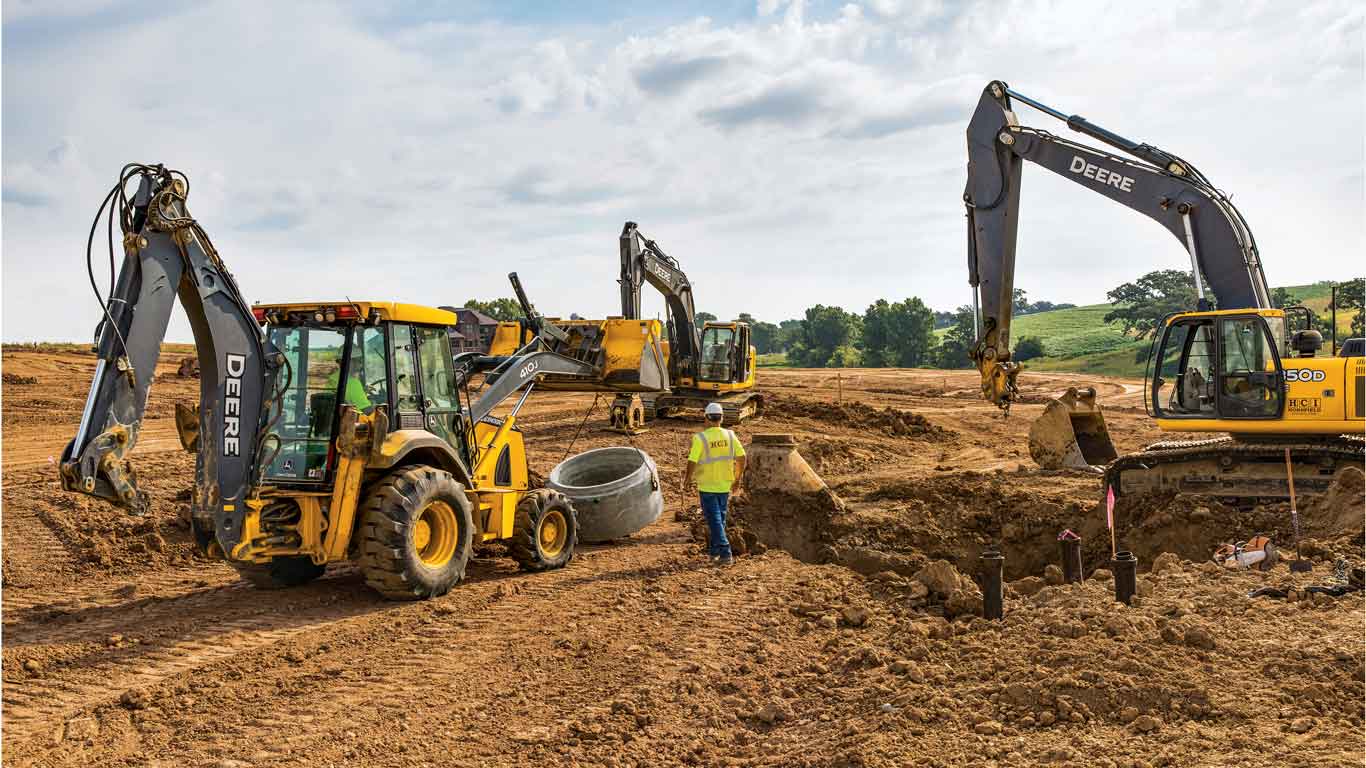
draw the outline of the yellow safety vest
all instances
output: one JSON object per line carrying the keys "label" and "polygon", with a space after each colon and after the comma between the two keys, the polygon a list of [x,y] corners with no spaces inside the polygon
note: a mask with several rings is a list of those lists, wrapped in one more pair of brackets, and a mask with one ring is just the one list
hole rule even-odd
{"label": "yellow safety vest", "polygon": [[744,447],[732,431],[718,427],[711,427],[693,436],[688,460],[697,465],[696,476],[699,491],[711,493],[729,493],[734,483],[734,460],[745,455]]}

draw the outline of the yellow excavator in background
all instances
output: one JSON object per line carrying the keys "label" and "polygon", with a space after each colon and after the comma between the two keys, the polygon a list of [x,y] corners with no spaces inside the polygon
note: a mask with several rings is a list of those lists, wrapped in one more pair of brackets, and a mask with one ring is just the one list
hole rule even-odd
{"label": "yellow excavator in background", "polygon": [[[1325,491],[1342,468],[1363,465],[1366,421],[1366,359],[1319,355],[1323,339],[1308,308],[1273,308],[1256,244],[1248,225],[1231,200],[1190,163],[1152,145],[1131,141],[1075,115],[1069,116],[994,81],[986,86],[967,130],[968,180],[964,196],[967,212],[969,282],[973,289],[978,338],[969,353],[981,374],[982,394],[1007,412],[1016,397],[1020,365],[1011,360],[1009,345],[1022,161],[1027,160],[1147,216],[1166,227],[1188,249],[1198,307],[1167,317],[1153,340],[1144,389],[1146,409],[1162,431],[1229,434],[1161,442],[1132,455],[1117,456],[1092,390],[1074,390],[1049,405],[1030,433],[1031,454],[1043,466],[1104,467],[1106,483],[1120,494],[1170,490],[1234,497],[1282,497],[1291,494],[1287,463],[1293,463],[1293,487],[1308,494]],[[1012,99],[1066,122],[1068,127],[1130,155],[1124,158],[1018,123]]]}
{"label": "yellow excavator in background", "polygon": [[[387,301],[314,301],[248,306],[204,230],[186,209],[188,179],[161,166],[129,165],[106,200],[121,224],[125,257],[96,336],[97,367],[76,437],[61,455],[60,476],[64,489],[99,497],[139,514],[148,504],[129,459],[137,440],[171,310],[178,295],[193,331],[202,387],[197,408],[176,408],[182,444],[197,456],[190,522],[200,552],[223,559],[260,587],[285,587],[311,581],[331,562],[355,561],[369,585],[390,599],[415,599],[443,594],[462,579],[474,545],[500,539],[525,570],[563,568],[574,556],[578,526],[570,500],[555,491],[530,489],[526,450],[516,417],[534,385],[546,376],[610,378],[613,372],[550,351],[538,335],[504,359],[451,355],[448,332],[457,319],[445,310]],[[488,382],[474,401],[467,382],[481,372]],[[519,391],[520,399],[499,419],[492,410]],[[130,202],[124,190],[134,178],[139,186]]]}
{"label": "yellow excavator in background", "polygon": [[[748,323],[708,321],[698,326],[691,285],[676,259],[666,254],[655,242],[644,237],[634,222],[626,222],[619,239],[622,316],[599,320],[568,320],[538,317],[528,303],[515,275],[510,276],[527,320],[519,324],[500,324],[490,349],[491,356],[508,354],[530,335],[552,325],[563,335],[550,346],[557,352],[579,360],[618,361],[602,367],[618,374],[590,381],[581,378],[548,376],[541,387],[551,390],[617,392],[609,410],[612,426],[625,431],[639,431],[648,419],[671,416],[685,409],[703,409],[710,401],[722,404],[728,424],[763,415],[763,395],[756,391],[757,352],[751,343]],[[641,319],[641,287],[646,281],[664,295],[668,322]]]}

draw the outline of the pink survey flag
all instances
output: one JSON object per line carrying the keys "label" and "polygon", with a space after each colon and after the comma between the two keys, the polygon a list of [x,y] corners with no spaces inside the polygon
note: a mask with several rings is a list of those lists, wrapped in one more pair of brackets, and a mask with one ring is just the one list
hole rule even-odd
{"label": "pink survey flag", "polygon": [[1115,494],[1112,485],[1107,488],[1106,502],[1107,522],[1107,527],[1113,531],[1114,526],[1114,519],[1113,515],[1115,504]]}

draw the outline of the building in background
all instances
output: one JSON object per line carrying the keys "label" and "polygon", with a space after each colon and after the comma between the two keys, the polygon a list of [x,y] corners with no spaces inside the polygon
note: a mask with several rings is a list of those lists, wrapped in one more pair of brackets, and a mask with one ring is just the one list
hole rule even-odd
{"label": "building in background", "polygon": [[452,354],[459,354],[463,352],[487,352],[491,343],[499,321],[475,309],[443,306],[439,308],[455,313],[457,318],[455,329],[450,332]]}

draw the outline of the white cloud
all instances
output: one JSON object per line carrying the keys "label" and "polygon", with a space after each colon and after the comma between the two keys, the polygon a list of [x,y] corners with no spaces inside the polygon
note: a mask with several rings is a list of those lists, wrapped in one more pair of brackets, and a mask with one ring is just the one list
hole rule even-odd
{"label": "white cloud", "polygon": [[[1157,5],[1136,16],[1121,5],[1082,2],[930,3],[879,0],[816,11],[799,2],[759,2],[751,19],[591,19],[551,24],[415,19],[323,3],[244,4],[227,1],[164,12],[113,10],[101,3],[5,3],[3,337],[86,339],[97,315],[81,264],[90,218],[123,162],[165,162],[191,174],[191,205],[252,300],[369,295],[442,305],[507,293],[505,272],[519,269],[540,308],[555,315],[615,313],[616,236],[630,218],[681,260],[697,287],[699,308],[723,316],[792,317],[816,302],[861,309],[875,299],[918,295],[940,309],[967,302],[962,208],[963,130],[982,86],[992,77],[1131,137],[1159,144],[1193,160],[1236,199],[1257,234],[1272,282],[1289,284],[1359,273],[1362,188],[1362,11],[1347,2],[1205,6],[1200,11]],[[1018,283],[1038,299],[1097,302],[1111,286],[1151,269],[1182,266],[1185,253],[1161,228],[1047,173],[1026,169]],[[1065,127],[1024,111],[1026,121],[1063,134]]]}

